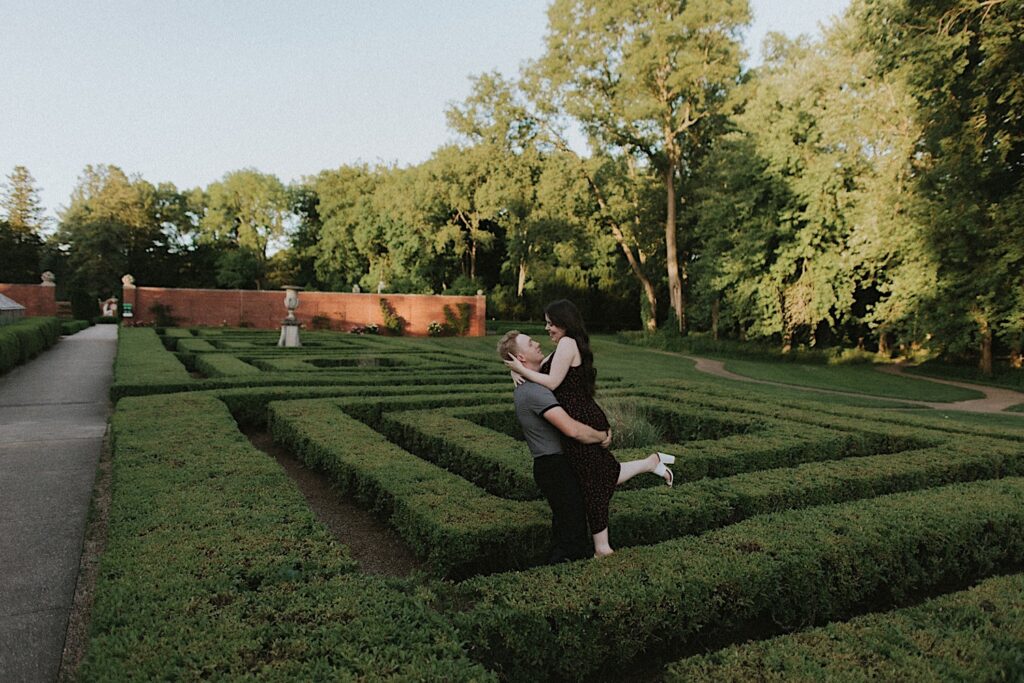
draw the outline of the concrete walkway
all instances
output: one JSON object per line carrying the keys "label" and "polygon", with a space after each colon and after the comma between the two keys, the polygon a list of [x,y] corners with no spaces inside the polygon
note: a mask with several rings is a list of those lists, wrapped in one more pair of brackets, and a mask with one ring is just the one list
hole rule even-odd
{"label": "concrete walkway", "polygon": [[0,682],[9,683],[20,681],[53,681],[57,677],[78,574],[84,531],[98,459],[101,452],[110,409],[108,398],[117,333],[115,325],[98,325],[66,338],[35,359],[0,377]]}
{"label": "concrete walkway", "polygon": [[985,394],[984,398],[953,402],[931,402],[900,398],[875,396],[867,394],[824,389],[751,378],[726,370],[724,361],[715,360],[666,352],[661,352],[670,355],[679,356],[695,362],[694,368],[698,371],[715,376],[736,381],[792,388],[810,392],[840,395],[897,402],[925,406],[936,409],[986,413],[999,413],[1024,417],[1024,413],[1006,413],[1004,409],[1024,402],[1024,393],[982,385],[933,378],[922,375],[905,374],[899,366],[887,366],[876,368],[877,371],[917,380],[936,382],[974,390]]}

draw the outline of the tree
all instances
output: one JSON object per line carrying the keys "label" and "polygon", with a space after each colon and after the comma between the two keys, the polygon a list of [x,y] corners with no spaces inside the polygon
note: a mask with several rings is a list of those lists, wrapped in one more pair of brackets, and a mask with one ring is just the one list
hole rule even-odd
{"label": "tree", "polygon": [[150,284],[175,284],[162,278],[167,274],[168,250],[156,209],[156,189],[140,177],[129,177],[117,166],[91,165],[85,168],[72,195],[69,206],[60,214],[60,224],[54,240],[67,255],[66,268],[73,294],[72,302],[76,315],[90,318],[94,313],[95,299],[109,296],[119,289],[121,275],[132,273],[138,282]]}
{"label": "tree", "polygon": [[317,209],[322,222],[314,266],[317,278],[332,290],[346,289],[356,284],[368,270],[368,258],[356,248],[354,233],[367,211],[371,196],[380,180],[380,175],[368,167],[344,166],[338,169],[322,171],[315,179],[313,185],[318,197]]}
{"label": "tree", "polygon": [[934,290],[936,264],[923,247],[922,224],[911,182],[915,172],[914,155],[920,132],[914,121],[916,107],[899,80],[873,75],[871,52],[858,42],[851,19],[833,24],[822,41],[812,43],[773,36],[767,60],[735,94],[733,131],[723,138],[706,161],[697,212],[705,250],[701,258],[715,292],[722,293],[725,319],[751,336],[781,335],[785,347],[800,333],[813,345],[820,333],[849,334],[859,342],[873,329],[883,352],[887,352],[889,334],[911,330],[927,307]]}
{"label": "tree", "polygon": [[253,169],[244,169],[226,174],[222,180],[211,184],[207,189],[205,213],[200,221],[204,239],[215,243],[219,242],[248,250],[256,258],[258,266],[253,283],[259,290],[265,277],[269,250],[276,240],[284,235],[285,225],[290,209],[289,197],[281,181],[274,175],[261,173]]}
{"label": "tree", "polygon": [[747,0],[556,0],[549,9],[549,30],[546,53],[537,66],[541,76],[552,86],[545,91],[552,92],[564,110],[580,121],[595,146],[608,156],[628,156],[636,159],[637,167],[660,176],[665,196],[664,242],[670,299],[681,333],[686,331],[684,285],[687,254],[679,254],[676,216],[679,203],[677,180],[695,139],[693,128],[716,111],[733,83],[738,79],[741,54],[738,31],[751,19]]}
{"label": "tree", "polygon": [[357,284],[365,291],[374,291],[382,281],[389,291],[423,292],[432,290],[429,274],[435,255],[433,227],[426,221],[422,185],[417,179],[425,172],[420,169],[403,170],[360,166],[321,172],[316,179],[315,188],[319,197],[318,210],[323,223],[315,265],[317,276],[334,289],[344,289]]}
{"label": "tree", "polygon": [[317,276],[315,264],[323,225],[319,210],[319,198],[315,185],[315,178],[309,178],[288,188],[290,211],[297,219],[295,229],[290,236],[291,252],[296,274],[296,283],[309,289],[321,289],[323,285]]}
{"label": "tree", "polygon": [[39,198],[39,190],[36,186],[34,179],[26,167],[20,166],[15,166],[4,189],[2,204],[7,222],[12,230],[18,234],[39,236],[45,226],[44,211]]}
{"label": "tree", "polygon": [[46,224],[34,179],[24,166],[16,166],[8,177],[1,203],[4,219],[0,221],[0,253],[4,254],[0,262],[0,282],[38,283],[40,274],[40,261],[43,250],[41,233]]}
{"label": "tree", "polygon": [[439,228],[435,237],[437,246],[441,249],[450,247],[462,264],[462,274],[472,280],[477,278],[476,265],[479,252],[488,249],[494,244],[495,236],[488,228],[488,221],[493,219],[497,207],[492,204],[485,207],[483,195],[492,172],[500,168],[502,159],[493,154],[494,149],[484,144],[468,147],[446,146],[436,151],[424,166],[424,171],[429,174],[429,181],[437,195],[437,199],[448,213],[448,218]]}
{"label": "tree", "polygon": [[1024,32],[1024,4],[1010,0],[944,0],[926,3],[915,0],[858,0],[850,7],[861,31],[861,40],[873,49],[877,74],[904,80],[918,107],[917,122],[923,131],[915,153],[918,163],[913,185],[922,207],[928,249],[939,266],[935,283],[936,295],[927,323],[947,351],[955,353],[976,347],[982,372],[992,374],[993,343],[999,338],[1019,355],[1024,326],[1020,293],[1024,285],[1024,227],[1020,219],[1024,198],[1024,80],[1024,45],[1019,38]]}

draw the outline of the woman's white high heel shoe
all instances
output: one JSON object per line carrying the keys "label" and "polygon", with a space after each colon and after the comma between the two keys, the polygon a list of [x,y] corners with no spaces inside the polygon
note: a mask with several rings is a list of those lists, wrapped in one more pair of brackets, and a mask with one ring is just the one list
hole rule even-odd
{"label": "woman's white high heel shoe", "polygon": [[653,470],[653,473],[665,479],[668,486],[672,487],[674,479],[673,471],[664,465],[664,461],[660,461]]}
{"label": "woman's white high heel shoe", "polygon": [[676,456],[661,452],[656,452],[657,457],[658,456],[660,463],[669,465],[675,463]]}

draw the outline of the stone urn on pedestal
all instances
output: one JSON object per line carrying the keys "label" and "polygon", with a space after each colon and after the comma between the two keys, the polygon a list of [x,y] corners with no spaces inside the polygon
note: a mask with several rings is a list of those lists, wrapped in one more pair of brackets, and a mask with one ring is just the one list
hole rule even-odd
{"label": "stone urn on pedestal", "polygon": [[280,338],[277,345],[280,347],[301,347],[301,343],[299,337],[299,330],[300,322],[295,318],[294,311],[299,306],[298,294],[303,288],[299,286],[287,285],[281,288],[286,291],[284,301],[287,312],[286,318],[282,321]]}

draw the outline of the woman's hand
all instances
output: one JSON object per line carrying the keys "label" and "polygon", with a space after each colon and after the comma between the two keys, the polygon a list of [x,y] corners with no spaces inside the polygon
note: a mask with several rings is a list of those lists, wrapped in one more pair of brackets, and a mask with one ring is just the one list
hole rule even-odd
{"label": "woman's hand", "polygon": [[509,354],[509,360],[504,361],[506,365],[510,368],[515,375],[519,375],[521,380],[525,369],[520,360],[511,354]]}
{"label": "woman's hand", "polygon": [[513,370],[510,374],[515,387],[522,384],[526,381],[524,377]]}

